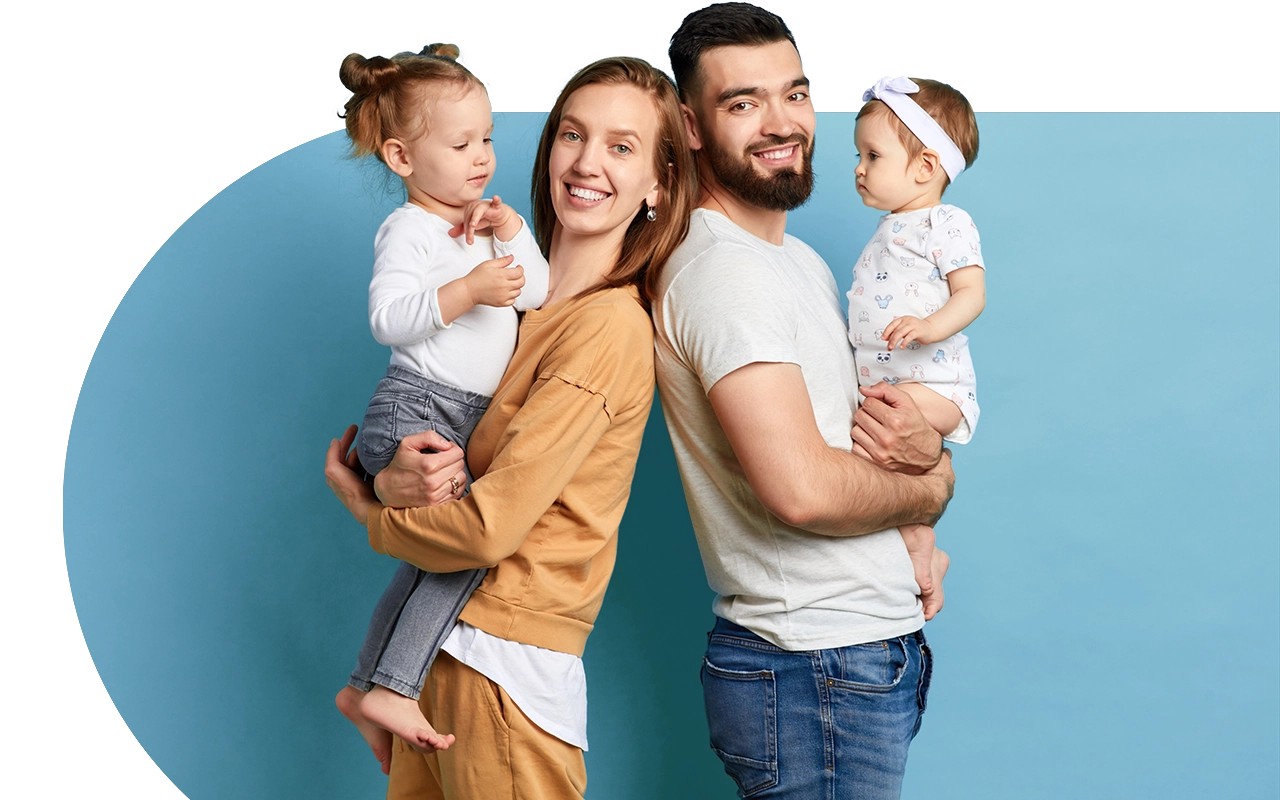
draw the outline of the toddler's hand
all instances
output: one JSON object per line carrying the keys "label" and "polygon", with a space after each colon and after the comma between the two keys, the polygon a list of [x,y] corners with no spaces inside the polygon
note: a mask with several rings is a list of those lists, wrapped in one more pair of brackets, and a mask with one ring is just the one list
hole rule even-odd
{"label": "toddler's hand", "polygon": [[450,229],[448,234],[451,238],[465,234],[467,245],[474,244],[474,231],[490,228],[497,229],[510,222],[515,215],[510,206],[502,204],[499,196],[495,195],[492,199],[483,199],[470,202],[464,209],[462,222]]}
{"label": "toddler's hand", "polygon": [[912,316],[903,316],[895,319],[884,328],[883,337],[888,343],[888,350],[900,349],[910,342],[915,341],[921,344],[930,344],[938,341],[928,320]]}
{"label": "toddler's hand", "polygon": [[519,266],[509,267],[515,257],[510,255],[486,261],[478,265],[462,279],[466,286],[473,305],[486,305],[496,307],[504,307],[513,305],[525,283],[523,268]]}

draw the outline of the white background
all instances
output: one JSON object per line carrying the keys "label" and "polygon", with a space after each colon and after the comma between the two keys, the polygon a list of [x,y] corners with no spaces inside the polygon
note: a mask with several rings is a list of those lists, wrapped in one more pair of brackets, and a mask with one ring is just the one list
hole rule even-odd
{"label": "white background", "polygon": [[[571,72],[597,58],[622,54],[642,57],[665,69],[668,37],[699,0],[593,4],[536,0],[477,3],[396,2],[373,5],[258,0],[196,6],[153,2],[30,4],[4,13],[4,149],[2,239],[5,312],[0,318],[5,432],[6,553],[0,590],[4,727],[0,734],[0,793],[13,797],[127,796],[141,800],[182,797],[133,739],[97,677],[76,621],[64,564],[61,517],[64,453],[78,392],[101,333],[130,284],[167,237],[205,202],[241,175],[290,148],[340,127],[336,114],[345,99],[336,69],[347,52],[388,55],[436,41],[457,42],[467,65],[488,84],[496,111],[545,111]],[[860,11],[818,12],[828,1],[789,0],[786,18],[800,45],[818,111],[856,111],[861,90],[885,73],[938,77],[960,88],[981,111],[1280,111],[1273,47],[1276,7],[1244,0],[1189,6],[1088,1],[1070,4],[915,2],[911,12],[861,2]],[[326,442],[316,442],[317,482]]]}

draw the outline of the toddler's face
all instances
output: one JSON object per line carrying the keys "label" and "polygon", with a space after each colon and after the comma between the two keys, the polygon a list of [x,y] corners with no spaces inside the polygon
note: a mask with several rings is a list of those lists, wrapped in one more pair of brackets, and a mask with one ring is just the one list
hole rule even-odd
{"label": "toddler's face", "polygon": [[919,196],[922,188],[915,180],[911,172],[907,151],[884,113],[873,113],[858,120],[855,132],[855,142],[859,157],[859,163],[855,171],[858,192],[867,206],[886,211],[901,211]]}
{"label": "toddler's face", "polygon": [[449,93],[431,102],[427,112],[427,133],[406,144],[406,155],[412,170],[405,180],[411,196],[434,213],[449,218],[448,209],[457,209],[482,196],[496,166],[491,138],[493,127],[491,108],[487,93],[479,87],[470,86],[462,97]]}

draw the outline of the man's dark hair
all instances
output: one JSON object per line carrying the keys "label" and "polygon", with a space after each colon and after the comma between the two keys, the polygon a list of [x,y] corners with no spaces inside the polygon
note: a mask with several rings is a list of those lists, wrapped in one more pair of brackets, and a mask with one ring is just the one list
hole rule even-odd
{"label": "man's dark hair", "polygon": [[714,4],[688,14],[671,39],[668,53],[673,73],[681,98],[686,101],[692,96],[700,79],[699,64],[702,53],[712,48],[737,45],[758,46],[785,40],[795,44],[793,35],[779,16],[749,3],[729,2]]}

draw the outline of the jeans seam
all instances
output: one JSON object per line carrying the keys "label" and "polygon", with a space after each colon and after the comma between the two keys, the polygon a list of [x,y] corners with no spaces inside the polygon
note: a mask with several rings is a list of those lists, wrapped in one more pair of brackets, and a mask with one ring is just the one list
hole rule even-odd
{"label": "jeans seam", "polygon": [[787,654],[797,652],[784,650],[768,642],[758,641],[735,636],[731,634],[711,634],[710,642],[742,647],[762,652],[779,653]]}

